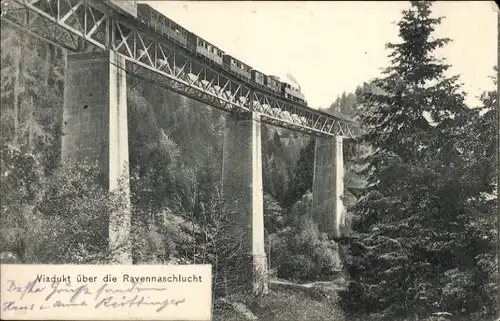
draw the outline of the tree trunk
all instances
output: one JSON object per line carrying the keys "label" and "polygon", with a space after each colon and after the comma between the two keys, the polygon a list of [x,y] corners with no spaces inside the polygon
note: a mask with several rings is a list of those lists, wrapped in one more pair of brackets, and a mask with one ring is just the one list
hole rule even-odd
{"label": "tree trunk", "polygon": [[34,151],[35,147],[34,136],[34,132],[33,130],[35,121],[34,118],[34,109],[35,111],[34,104],[34,100],[32,95],[30,98],[29,108],[28,125],[29,126],[28,131],[28,150],[32,152]]}
{"label": "tree trunk", "polygon": [[44,67],[44,85],[48,87],[50,75],[50,69],[52,61],[52,49],[51,45],[47,44],[46,47],[46,53]]}
{"label": "tree trunk", "polygon": [[13,93],[14,97],[13,99],[14,119],[14,123],[13,144],[18,147],[19,137],[19,108],[20,84],[20,80],[21,58],[21,41],[18,41],[17,51],[14,55],[14,89]]}

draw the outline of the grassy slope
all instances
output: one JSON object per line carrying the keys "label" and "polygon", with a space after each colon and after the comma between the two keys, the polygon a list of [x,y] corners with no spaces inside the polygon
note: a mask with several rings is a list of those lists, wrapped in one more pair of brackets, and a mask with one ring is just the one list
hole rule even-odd
{"label": "grassy slope", "polygon": [[[284,289],[279,289],[275,290],[270,290],[270,294],[262,298],[253,298],[249,296],[228,297],[225,302],[217,301],[214,310],[213,321],[241,321],[245,320],[268,321],[320,321],[324,320],[333,321],[345,321],[344,315],[337,302],[338,298],[337,294],[321,295],[315,295],[298,290]],[[234,302],[240,302],[235,306]],[[233,303],[231,306],[227,301]]]}

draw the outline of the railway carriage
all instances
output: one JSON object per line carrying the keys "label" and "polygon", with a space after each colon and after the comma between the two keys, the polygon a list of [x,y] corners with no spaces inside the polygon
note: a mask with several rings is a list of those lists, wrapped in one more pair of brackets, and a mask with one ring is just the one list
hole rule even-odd
{"label": "railway carriage", "polygon": [[161,34],[166,36],[173,41],[187,48],[188,37],[189,31],[184,28],[178,24],[166,17],[148,5],[144,4],[138,4],[138,17],[142,22],[146,24],[157,32]]}
{"label": "railway carriage", "polygon": [[185,47],[187,46],[187,38],[189,33],[190,32],[185,29],[171,20],[165,17],[164,34],[165,34],[169,37],[175,42],[179,43]]}
{"label": "railway carriage", "polygon": [[262,73],[254,69],[252,69],[251,72],[251,77],[252,81],[253,81],[262,86],[265,86],[265,74]]}
{"label": "railway carriage", "polygon": [[219,48],[200,37],[191,32],[188,37],[188,45],[190,50],[195,52],[205,57],[210,61],[215,63],[219,65],[223,65],[223,58],[224,52]]}
{"label": "railway carriage", "polygon": [[229,55],[225,54],[223,56],[223,63],[225,67],[231,71],[239,76],[244,78],[248,80],[251,80],[251,73],[252,67]]}
{"label": "railway carriage", "polygon": [[282,82],[277,76],[267,75],[254,69],[250,66],[235,58],[226,54],[219,48],[193,33],[187,30],[146,4],[138,4],[137,15],[140,21],[169,39],[187,49],[191,52],[202,56],[211,62],[221,66],[225,69],[241,78],[267,88],[281,96],[289,100],[302,104],[307,105],[305,98],[300,89],[285,82]]}
{"label": "railway carriage", "polygon": [[280,78],[276,76],[270,75],[271,76],[266,76],[265,81],[265,86],[272,90],[272,91],[277,93],[281,93],[281,83]]}

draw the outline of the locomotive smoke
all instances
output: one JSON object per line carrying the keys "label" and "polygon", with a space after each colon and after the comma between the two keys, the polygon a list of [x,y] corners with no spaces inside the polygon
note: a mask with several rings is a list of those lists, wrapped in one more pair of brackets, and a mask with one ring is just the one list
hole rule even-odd
{"label": "locomotive smoke", "polygon": [[300,85],[299,84],[293,75],[289,73],[286,73],[286,77],[292,82],[298,86],[299,90],[301,89]]}

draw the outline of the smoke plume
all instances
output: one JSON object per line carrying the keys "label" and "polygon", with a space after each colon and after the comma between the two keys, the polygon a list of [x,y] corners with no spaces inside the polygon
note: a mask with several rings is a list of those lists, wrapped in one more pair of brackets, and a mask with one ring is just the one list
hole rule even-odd
{"label": "smoke plume", "polygon": [[286,73],[286,75],[287,79],[294,83],[299,89],[300,91],[300,87],[301,88],[299,84],[293,75],[289,73]]}

